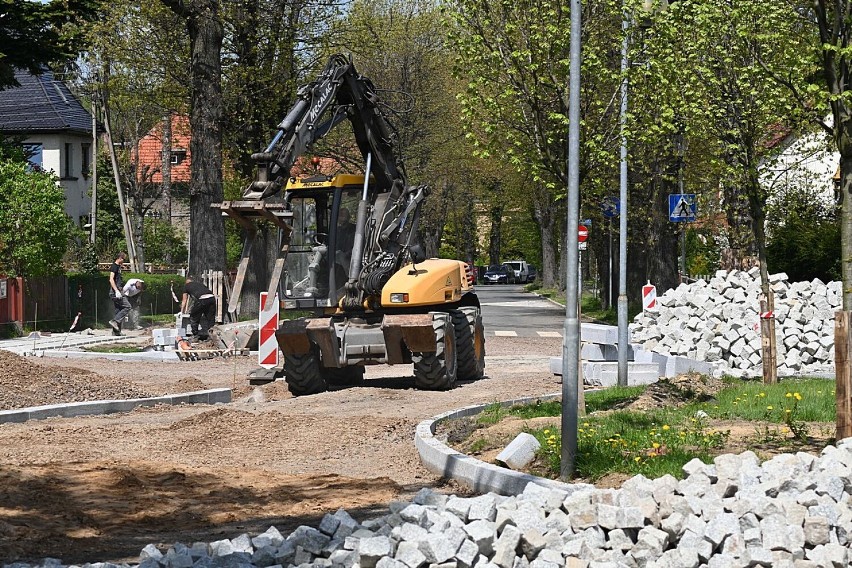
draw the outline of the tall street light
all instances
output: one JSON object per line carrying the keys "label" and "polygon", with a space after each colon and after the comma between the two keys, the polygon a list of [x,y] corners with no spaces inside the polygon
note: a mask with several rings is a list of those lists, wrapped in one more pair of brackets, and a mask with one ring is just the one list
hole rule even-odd
{"label": "tall street light", "polygon": [[628,349],[628,329],[627,282],[627,228],[628,206],[628,170],[627,161],[628,155],[626,131],[626,120],[628,105],[628,84],[627,71],[629,66],[628,55],[629,41],[628,34],[630,25],[628,17],[624,15],[622,21],[622,28],[623,34],[621,68],[622,80],[621,86],[620,127],[621,146],[620,151],[620,166],[619,185],[620,189],[619,242],[619,291],[617,301],[618,341],[618,356],[617,381],[619,386],[628,386],[628,363],[627,359]]}
{"label": "tall street light", "polygon": [[582,8],[580,0],[570,0],[570,55],[569,88],[568,175],[566,249],[567,272],[566,277],[566,314],[563,337],[562,370],[561,462],[560,476],[563,481],[569,481],[575,470],[577,447],[577,429],[579,382],[580,329],[578,301],[579,269],[578,231],[579,223],[579,162],[580,140],[580,87]]}
{"label": "tall street light", "polygon": [[[626,121],[628,106],[629,35],[631,19],[627,12],[626,6],[623,5],[624,13],[622,23],[623,34],[621,68],[622,79],[621,88],[620,125],[620,136],[621,140],[619,181],[620,191],[619,240],[619,290],[617,302],[618,338],[618,357],[617,382],[619,386],[628,386],[628,311],[627,288],[627,229],[628,207],[628,155],[626,129]],[[649,18],[654,12],[667,10],[669,4],[668,0],[644,0],[641,8],[642,18],[640,25],[644,30],[651,26]]]}

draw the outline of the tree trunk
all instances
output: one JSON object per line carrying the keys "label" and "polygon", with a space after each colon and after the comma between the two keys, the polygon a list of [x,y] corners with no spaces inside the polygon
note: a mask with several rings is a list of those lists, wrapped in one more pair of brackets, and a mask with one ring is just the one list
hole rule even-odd
{"label": "tree trunk", "polygon": [[534,192],[534,216],[539,226],[541,242],[542,262],[539,273],[542,287],[547,288],[554,288],[557,283],[557,243],[556,234],[558,226],[557,222],[559,207],[549,192]]}
{"label": "tree trunk", "polygon": [[[847,311],[852,310],[852,138],[844,136],[845,144],[839,144],[841,151],[841,196],[842,200],[841,219],[841,272],[843,284],[843,310]],[[843,126],[852,127],[852,120]]]}
{"label": "tree trunk", "polygon": [[503,204],[496,204],[491,207],[489,212],[491,224],[489,236],[489,247],[488,251],[489,265],[497,265],[501,264],[501,246]]}
{"label": "tree trunk", "polygon": [[472,196],[468,196],[463,207],[460,232],[463,238],[462,246],[464,259],[470,266],[474,266],[478,255],[477,247],[478,241],[476,237],[476,226],[475,201]]}
{"label": "tree trunk", "polygon": [[[161,171],[162,181],[162,195],[164,202],[163,206],[160,211],[163,218],[170,227],[172,223],[171,214],[171,155],[172,139],[171,112],[166,112],[163,119],[162,142]],[[172,260],[171,253],[171,247],[167,247],[165,251],[165,262],[171,264]]]}
{"label": "tree trunk", "polygon": [[218,12],[218,2],[214,0],[196,0],[185,5],[191,48],[191,75],[192,91],[190,121],[192,135],[191,144],[190,215],[190,252],[189,269],[191,274],[200,275],[203,270],[223,270],[225,266],[225,245],[223,220],[219,211],[212,208],[211,204],[223,201],[221,135],[222,106],[221,85],[221,50],[223,39],[223,27]]}

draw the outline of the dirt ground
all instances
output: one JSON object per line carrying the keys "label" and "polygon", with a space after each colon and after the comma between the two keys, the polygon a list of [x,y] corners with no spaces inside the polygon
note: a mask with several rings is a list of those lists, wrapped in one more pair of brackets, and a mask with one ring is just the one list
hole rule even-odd
{"label": "dirt ground", "polygon": [[273,525],[283,532],[302,524],[317,525],[323,514],[344,508],[361,520],[385,511],[390,500],[409,497],[423,486],[460,494],[460,488],[448,485],[422,467],[412,441],[416,424],[432,415],[469,405],[558,392],[562,387],[548,369],[548,357],[561,354],[561,339],[488,337],[487,378],[444,392],[415,391],[411,366],[369,367],[365,385],[293,399],[282,382],[251,388],[245,378],[255,361],[243,358],[173,363],[116,362],[103,359],[25,359],[0,351],[0,409],[73,401],[147,396],[217,387],[234,387],[234,402],[227,405],[158,406],[121,414],[33,421],[22,424],[0,424],[0,562],[58,557],[65,563],[95,561],[137,561],[140,548],[152,542],[164,545],[232,538],[243,532],[258,533]]}

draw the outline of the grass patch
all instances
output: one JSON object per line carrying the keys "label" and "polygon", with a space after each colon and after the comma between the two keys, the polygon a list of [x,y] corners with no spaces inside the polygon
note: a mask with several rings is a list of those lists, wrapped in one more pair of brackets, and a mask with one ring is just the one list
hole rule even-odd
{"label": "grass patch", "polygon": [[102,344],[100,345],[86,346],[84,349],[91,352],[110,353],[139,353],[141,350],[138,345],[110,344]]}
{"label": "grass patch", "polygon": [[[642,474],[652,478],[667,474],[683,478],[682,466],[695,458],[709,463],[716,454],[724,453],[730,433],[725,426],[713,425],[720,420],[754,422],[754,433],[747,438],[756,445],[771,442],[778,448],[796,450],[795,443],[808,443],[810,427],[828,430],[836,419],[835,386],[832,381],[820,379],[795,379],[774,385],[737,381],[723,386],[714,399],[707,401],[692,401],[680,406],[673,405],[672,401],[652,402],[656,406],[646,411],[622,408],[642,396],[648,387],[615,387],[586,393],[587,416],[579,420],[576,476],[594,481],[613,473]],[[542,444],[532,473],[555,478],[560,472],[561,443],[559,427],[527,428]],[[555,400],[503,409],[495,403],[480,415],[479,424],[494,424],[507,414],[526,419],[561,416],[561,401]],[[485,449],[485,439],[474,442],[480,450]],[[771,429],[770,424],[783,425],[781,429]],[[666,392],[665,385],[659,385],[657,391]]]}
{"label": "grass patch", "polygon": [[476,419],[476,423],[484,426],[496,424],[509,412],[499,403],[491,403],[482,412],[477,415]]}

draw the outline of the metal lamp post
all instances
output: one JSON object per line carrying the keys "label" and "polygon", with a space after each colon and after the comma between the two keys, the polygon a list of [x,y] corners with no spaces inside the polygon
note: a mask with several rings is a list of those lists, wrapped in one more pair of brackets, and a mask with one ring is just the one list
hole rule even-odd
{"label": "metal lamp post", "polygon": [[577,428],[579,385],[580,328],[578,303],[579,265],[578,233],[579,219],[579,162],[580,140],[580,83],[582,11],[581,0],[570,0],[570,44],[568,160],[567,225],[566,236],[566,317],[564,325],[562,361],[562,396],[560,478],[566,481],[571,478],[575,470],[577,447]]}

